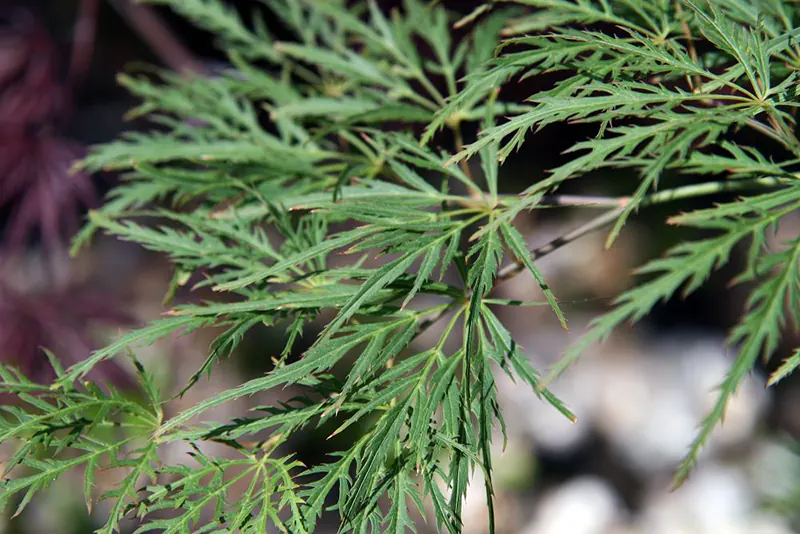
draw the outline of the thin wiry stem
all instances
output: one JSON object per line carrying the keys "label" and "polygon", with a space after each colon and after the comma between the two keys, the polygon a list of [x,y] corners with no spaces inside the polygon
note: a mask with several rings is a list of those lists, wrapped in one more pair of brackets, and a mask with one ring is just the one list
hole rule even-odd
{"label": "thin wiry stem", "polygon": [[[557,250],[567,244],[578,239],[583,236],[607,226],[614,222],[624,212],[624,207],[620,207],[606,212],[571,231],[554,239],[548,243],[542,246],[531,250],[532,261],[535,261]],[[525,265],[521,262],[515,262],[500,269],[495,280],[495,286],[510,279],[525,270]]]}
{"label": "thin wiry stem", "polygon": [[627,204],[630,197],[614,197],[602,196],[580,195],[546,195],[538,203],[539,206],[571,206],[596,207],[600,208],[607,207],[618,207]]}
{"label": "thin wiry stem", "polygon": [[[784,178],[758,178],[749,180],[710,182],[679,187],[655,193],[645,198],[640,205],[644,206],[655,205],[680,199],[704,196],[723,192],[747,189],[753,187],[773,187],[787,184],[792,180]],[[599,205],[614,205],[619,206],[592,219],[571,231],[554,239],[543,246],[531,249],[532,259],[535,261],[592,232],[603,228],[614,222],[624,211],[631,197],[594,197],[595,203]],[[515,276],[526,269],[522,262],[515,262],[500,269],[495,280],[495,286]],[[582,197],[569,197],[573,205]]]}

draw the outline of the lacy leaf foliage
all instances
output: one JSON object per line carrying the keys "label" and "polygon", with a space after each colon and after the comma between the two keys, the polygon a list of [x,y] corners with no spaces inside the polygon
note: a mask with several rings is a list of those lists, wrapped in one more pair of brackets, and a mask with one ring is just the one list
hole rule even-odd
{"label": "lacy leaf foliage", "polygon": [[[799,239],[776,245],[767,233],[800,206],[795,170],[800,152],[796,131],[798,7],[788,2],[656,0],[525,0],[489,3],[462,20],[440,6],[406,0],[402,8],[385,14],[373,1],[346,7],[344,1],[264,0],[268,14],[293,33],[293,40],[276,41],[260,16],[247,21],[220,0],[158,0],[215,36],[231,65],[217,76],[121,76],[119,81],[143,102],[129,114],[151,119],[153,131],[131,132],[94,150],[82,164],[88,171],[121,170],[125,176],[75,241],[76,250],[98,229],[168,256],[175,266],[175,288],[190,280],[227,296],[224,301],[175,306],[166,317],[125,335],[86,360],[61,370],[54,385],[34,383],[14,369],[0,368],[0,390],[17,398],[4,409],[0,441],[19,444],[7,465],[1,501],[22,511],[36,493],[72,469],[84,472],[87,505],[98,499],[112,503],[101,532],[116,532],[125,517],[138,520],[138,532],[312,532],[326,509],[340,514],[342,531],[415,532],[418,516],[432,516],[438,531],[460,532],[463,499],[473,470],[482,470],[490,512],[493,495],[490,446],[495,425],[504,430],[492,373],[507,372],[571,419],[575,417],[545,386],[584,351],[625,321],[641,319],[660,301],[696,290],[744,242],[750,249],[739,281],[752,287],[746,309],[729,339],[738,356],[675,479],[682,482],[723,413],[728,400],[758,359],[774,353],[786,323],[797,324]],[[668,222],[702,231],[705,238],[684,242],[641,268],[642,283],[623,293],[543,380],[495,313],[497,306],[528,304],[488,298],[497,282],[523,270],[535,279],[561,325],[567,320],[534,262],[543,252],[530,250],[513,223],[518,213],[551,204],[560,183],[606,168],[632,169],[641,179],[622,206],[603,214],[610,246],[631,214],[651,204],[734,189],[756,191],[733,202],[679,215]],[[211,326],[223,327],[204,364],[186,382],[183,392],[213,370],[215,362],[234,351],[249,330],[263,324],[285,328],[288,340],[269,373],[207,398],[168,418],[150,373],[136,362],[143,396],[137,400],[84,380],[94,365],[171,334]],[[497,194],[503,161],[534,132],[563,121],[594,124],[598,135],[571,147],[567,161],[516,195]],[[332,422],[359,432],[352,446],[309,468],[281,450],[290,434]],[[290,384],[304,393],[283,405],[255,407],[244,417],[216,423],[203,416],[214,407]],[[548,72],[564,72],[559,81],[522,101],[503,101],[502,85]],[[295,343],[318,318],[326,325],[299,359],[290,359]],[[659,180],[668,171],[694,176],[693,185],[658,192]],[[122,473],[113,489],[98,495],[93,483],[101,469]],[[165,462],[161,450],[181,442],[193,451],[184,463]],[[438,320],[443,323],[438,340],[426,346],[417,338]],[[800,362],[796,353],[772,376],[771,383],[788,375]],[[462,126],[473,122],[481,129],[478,138],[464,146]],[[741,144],[741,130],[752,130],[758,145]],[[222,457],[208,452],[215,443],[231,451]]]}

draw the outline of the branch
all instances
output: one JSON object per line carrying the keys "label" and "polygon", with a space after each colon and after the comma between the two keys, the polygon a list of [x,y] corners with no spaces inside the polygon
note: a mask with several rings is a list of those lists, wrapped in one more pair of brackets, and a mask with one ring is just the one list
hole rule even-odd
{"label": "branch", "polygon": [[[531,250],[532,260],[535,261],[557,250],[563,246],[581,237],[611,224],[623,213],[625,207],[621,207],[608,211],[573,230],[559,237],[540,247]],[[515,262],[504,267],[499,270],[496,278],[494,284],[496,286],[512,278],[521,272],[525,270],[525,265],[521,262]]]}
{"label": "branch", "polygon": [[[618,206],[592,219],[580,226],[540,247],[531,250],[532,259],[535,261],[557,250],[567,244],[594,231],[604,228],[614,222],[623,212],[631,197],[590,197],[568,196],[559,196],[545,197],[542,202],[560,205],[578,205],[580,200],[593,199],[595,205]],[[642,206],[656,205],[680,199],[704,196],[723,192],[747,189],[753,187],[774,187],[788,184],[794,180],[783,178],[774,178],[769,177],[746,180],[710,182],[685,186],[658,192],[648,196],[641,202]],[[495,286],[514,277],[526,268],[522,262],[515,262],[500,269],[495,280]]]}
{"label": "branch", "polygon": [[583,196],[585,195],[546,195],[539,201],[538,205],[542,206],[573,206],[596,207],[624,207],[629,201],[629,197]]}

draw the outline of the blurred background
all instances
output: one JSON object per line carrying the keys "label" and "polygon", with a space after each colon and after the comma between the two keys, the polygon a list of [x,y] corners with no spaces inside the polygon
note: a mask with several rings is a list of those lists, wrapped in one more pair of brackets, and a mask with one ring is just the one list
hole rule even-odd
{"label": "blurred background", "polygon": [[[661,305],[641,325],[621,331],[588,355],[552,387],[580,418],[574,425],[537,399],[529,389],[497,375],[509,435],[505,452],[497,436],[498,532],[530,534],[780,534],[800,531],[800,462],[796,439],[800,433],[800,377],[791,377],[770,390],[763,388],[769,367],[751,377],[729,409],[724,427],[716,432],[697,469],[683,488],[670,493],[671,477],[732,358],[724,343],[726,331],[740,315],[747,288],[726,285],[739,266],[736,257],[693,296]],[[121,0],[0,0],[0,356],[41,381],[52,378],[41,346],[49,348],[69,366],[126,330],[160,315],[172,272],[162,256],[101,236],[72,260],[68,256],[69,241],[92,206],[96,206],[119,177],[68,172],[89,145],[108,141],[121,131],[141,126],[124,120],[124,113],[136,103],[114,83],[116,74],[150,65],[209,73],[223,65],[224,56],[213,48],[213,39],[165,10]],[[501,315],[538,369],[550,365],[592,317],[606,309],[613,297],[632,284],[631,270],[687,235],[662,223],[677,207],[667,205],[636,216],[611,251],[603,251],[604,233],[589,235],[542,260],[539,266],[570,317],[573,334],[565,334],[544,308],[521,308]],[[61,479],[19,518],[0,517],[0,533],[84,534],[96,528],[76,487],[83,482],[78,474]],[[267,371],[270,355],[283,345],[283,332],[264,329],[253,332],[235,355],[178,402],[187,405]],[[592,133],[578,126],[559,126],[533,138],[501,169],[504,192],[517,192],[561,160],[560,152]],[[216,332],[206,331],[162,341],[139,352],[167,390],[174,388],[200,365]],[[544,244],[581,223],[587,213],[548,209],[519,219],[530,245]],[[293,437],[290,444],[302,461],[311,466],[354,436],[327,440],[328,428]],[[622,195],[630,191],[634,178],[615,171],[570,185],[566,193]],[[481,533],[486,525],[482,483],[478,481],[466,504],[465,533]],[[538,287],[523,275],[498,287],[498,298],[539,299]],[[98,368],[94,378],[124,386],[131,380],[125,367],[112,363]],[[512,85],[502,95],[509,99],[527,96],[547,79]],[[800,218],[795,217],[780,228],[775,241],[800,232]],[[772,361],[779,362],[799,340],[796,332],[786,332],[784,346]],[[242,401],[214,414],[218,419],[240,415],[247,407]],[[451,0],[443,3],[466,14],[477,2]],[[289,390],[246,401],[261,404],[292,394]],[[233,1],[246,18],[257,2]],[[180,462],[187,451],[169,450],[164,458]],[[335,516],[320,531],[336,532]],[[9,454],[9,444],[0,444],[0,461]],[[681,210],[727,199],[717,197]],[[186,292],[178,300],[199,298]],[[665,186],[679,179],[665,176]]]}

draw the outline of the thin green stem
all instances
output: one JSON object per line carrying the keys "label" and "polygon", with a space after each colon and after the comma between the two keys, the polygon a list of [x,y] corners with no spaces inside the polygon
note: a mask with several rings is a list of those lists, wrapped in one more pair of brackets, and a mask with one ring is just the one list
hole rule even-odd
{"label": "thin green stem", "polygon": [[379,158],[377,153],[370,149],[369,145],[351,132],[346,130],[341,130],[337,132],[339,136],[357,148],[373,165],[377,162]]}
{"label": "thin green stem", "polygon": [[439,105],[443,106],[446,102],[444,97],[441,93],[430,81],[425,75],[423,71],[415,67],[413,69],[415,79],[419,82],[434,99]]}
{"label": "thin green stem", "polygon": [[[439,104],[427,98],[412,91],[403,94],[408,98],[414,102],[426,108],[430,111],[435,112],[439,110],[444,104],[444,99],[441,104]],[[428,80],[424,78],[426,81]],[[435,90],[435,86],[433,89]]]}
{"label": "thin green stem", "polygon": [[704,196],[725,192],[735,191],[749,189],[755,187],[776,187],[789,184],[796,180],[788,178],[765,177],[761,178],[708,182],[689,185],[654,193],[646,197],[642,203],[643,206],[663,203],[685,198]]}

